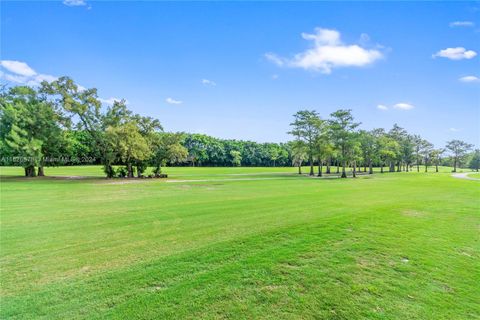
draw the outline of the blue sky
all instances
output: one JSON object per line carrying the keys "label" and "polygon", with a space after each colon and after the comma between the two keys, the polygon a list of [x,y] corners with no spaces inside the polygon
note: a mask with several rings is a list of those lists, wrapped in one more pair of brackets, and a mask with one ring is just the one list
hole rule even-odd
{"label": "blue sky", "polygon": [[418,133],[439,147],[451,139],[461,139],[480,146],[480,2],[423,3],[291,2],[180,2],[85,2],[79,0],[41,2],[1,1],[1,71],[2,83],[32,83],[66,74],[85,87],[96,87],[106,104],[110,98],[126,98],[133,111],[160,119],[166,130],[204,133],[219,137],[278,142],[291,139],[287,133],[293,114],[300,109],[316,109],[324,118],[337,108],[349,108],[366,129],[378,127],[390,128],[395,122],[413,133]]}

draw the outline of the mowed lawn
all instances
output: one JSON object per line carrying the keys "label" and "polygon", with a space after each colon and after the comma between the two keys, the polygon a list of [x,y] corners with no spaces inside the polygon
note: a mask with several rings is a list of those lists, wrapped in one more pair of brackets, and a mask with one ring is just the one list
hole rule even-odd
{"label": "mowed lawn", "polygon": [[46,168],[47,175],[64,176],[28,179],[14,176],[23,174],[20,168],[0,168],[1,231],[0,235],[1,299],[0,319],[91,319],[364,319],[480,319],[480,182],[453,178],[445,167],[441,173],[390,173],[361,176],[356,179],[319,179],[296,175],[296,168],[166,168],[169,179],[147,179],[143,180],[103,179],[100,167]]}

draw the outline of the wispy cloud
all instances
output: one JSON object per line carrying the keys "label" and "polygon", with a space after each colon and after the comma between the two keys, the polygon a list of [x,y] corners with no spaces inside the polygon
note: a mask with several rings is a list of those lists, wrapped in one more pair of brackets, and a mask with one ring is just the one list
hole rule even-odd
{"label": "wispy cloud", "polygon": [[0,74],[0,78],[1,78],[10,82],[26,85],[33,86],[37,86],[43,81],[51,82],[57,79],[57,77],[51,75],[45,74],[39,74],[32,68],[28,64],[24,62],[13,60],[0,60],[0,65],[5,71]]}
{"label": "wispy cloud", "polygon": [[216,82],[215,82],[211,80],[206,79],[202,79],[201,82],[203,85],[208,86],[216,86]]}
{"label": "wispy cloud", "polygon": [[475,23],[471,21],[454,21],[449,24],[450,27],[474,27],[475,25]]}
{"label": "wispy cloud", "polygon": [[64,0],[63,3],[64,5],[71,6],[86,6],[87,4],[85,0]]}
{"label": "wispy cloud", "polygon": [[409,103],[402,102],[393,105],[390,107],[384,104],[378,104],[376,108],[379,110],[384,111],[391,110],[389,109],[394,109],[404,111],[410,110],[415,108],[415,106]]}
{"label": "wispy cloud", "polygon": [[456,132],[460,131],[460,129],[452,127],[448,129],[450,130],[448,131],[452,132]]}
{"label": "wispy cloud", "polygon": [[[331,73],[333,68],[344,67],[360,67],[368,65],[383,57],[383,55],[379,50],[373,49],[367,49],[356,44],[344,44],[341,40],[341,35],[337,30],[329,29],[316,28],[314,34],[302,33],[302,38],[313,42],[313,47],[303,52],[294,55],[293,58],[283,58],[274,53],[266,53],[264,58],[279,66],[283,66],[308,70],[316,71],[327,74]],[[361,39],[365,40],[368,35],[363,35]]]}
{"label": "wispy cloud", "polygon": [[[38,86],[44,81],[50,82],[54,81],[58,79],[58,77],[52,75],[46,74],[42,74],[38,73],[26,63],[24,62],[12,60],[0,60],[0,67],[4,70],[0,70],[0,79],[3,79],[10,83],[29,86],[34,87]],[[122,99],[112,97],[110,98],[98,98],[100,102],[109,105],[113,105],[113,101],[121,101]],[[87,90],[84,86],[77,84],[78,90],[81,91]],[[129,100],[125,100],[127,105]]]}
{"label": "wispy cloud", "polygon": [[179,105],[183,103],[183,101],[172,99],[174,98],[168,97],[165,101],[169,104]]}
{"label": "wispy cloud", "polygon": [[280,76],[278,74],[274,74],[271,76],[272,80],[276,80],[279,79]]}
{"label": "wispy cloud", "polygon": [[18,75],[28,77],[36,75],[37,73],[30,67],[24,62],[11,60],[2,60],[1,62],[0,60],[0,65],[8,71]]}
{"label": "wispy cloud", "polygon": [[433,55],[432,56],[433,58],[440,57],[447,58],[453,60],[471,59],[475,57],[477,54],[475,51],[471,50],[467,50],[463,47],[457,47],[453,48],[447,48],[439,51]]}
{"label": "wispy cloud", "polygon": [[276,54],[272,53],[266,53],[265,56],[266,59],[279,66],[284,66],[287,61],[286,60],[279,57]]}
{"label": "wispy cloud", "polygon": [[459,81],[464,82],[480,82],[480,78],[479,78],[475,76],[471,75],[470,76],[466,76],[459,78]]}
{"label": "wispy cloud", "polygon": [[403,110],[410,110],[414,108],[415,106],[411,104],[402,102],[403,103],[398,103],[394,105],[393,106],[394,109]]}

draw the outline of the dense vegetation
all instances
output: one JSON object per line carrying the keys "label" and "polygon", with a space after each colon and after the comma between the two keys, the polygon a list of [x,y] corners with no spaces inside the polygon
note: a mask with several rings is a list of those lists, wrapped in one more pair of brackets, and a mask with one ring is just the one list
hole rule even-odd
{"label": "dense vegetation", "polygon": [[22,86],[4,88],[0,95],[0,149],[2,165],[20,165],[24,167],[26,176],[44,175],[44,166],[87,164],[102,164],[107,177],[142,177],[147,167],[151,166],[155,168],[152,176],[162,177],[161,167],[167,165],[216,166],[298,166],[300,174],[302,164],[309,163],[311,176],[314,164],[319,166],[318,174],[332,173],[331,167],[336,166],[335,172],[346,178],[346,167],[353,167],[353,177],[361,165],[364,172],[372,173],[372,166],[389,167],[388,171],[410,171],[414,165],[419,172],[422,164],[427,172],[429,166],[452,165],[455,171],[458,166],[467,164],[473,169],[478,169],[480,164],[480,150],[467,154],[473,145],[457,140],[452,140],[443,148],[436,148],[429,142],[417,135],[413,135],[397,125],[390,129],[359,130],[360,123],[355,122],[350,110],[341,109],[331,114],[328,119],[322,119],[315,111],[303,110],[295,113],[290,133],[295,139],[287,143],[259,143],[248,141],[219,139],[202,134],[172,133],[164,132],[159,120],[135,114],[127,108],[125,101],[115,101],[112,106],[104,107],[98,98],[96,89],[81,89],[69,78],[63,77],[50,83],[44,81],[38,89]]}

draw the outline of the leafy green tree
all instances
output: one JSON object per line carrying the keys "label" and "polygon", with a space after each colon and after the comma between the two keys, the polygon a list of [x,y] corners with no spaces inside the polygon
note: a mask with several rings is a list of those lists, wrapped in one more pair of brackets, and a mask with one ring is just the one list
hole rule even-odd
{"label": "leafy green tree", "polygon": [[409,168],[411,165],[413,161],[415,151],[415,147],[414,138],[412,135],[408,134],[401,140],[400,151],[402,155],[402,159],[404,166],[404,170],[409,173]]}
{"label": "leafy green tree", "polygon": [[294,121],[290,125],[293,129],[288,133],[294,136],[299,143],[303,143],[307,151],[308,158],[310,169],[310,175],[314,175],[313,162],[313,158],[315,153],[316,145],[320,130],[322,122],[319,117],[316,111],[302,110],[297,112],[294,116]]}
{"label": "leafy green tree", "polygon": [[452,140],[448,142],[447,141],[446,149],[448,149],[451,153],[453,157],[454,167],[453,172],[456,172],[457,166],[462,159],[465,155],[467,151],[471,149],[474,146],[470,144],[460,140]]}
{"label": "leafy green tree", "polygon": [[328,161],[332,154],[333,147],[330,142],[329,136],[329,132],[327,122],[323,120],[318,117],[317,128],[317,132],[315,144],[315,153],[317,157],[318,163],[318,176],[321,177],[323,173],[322,174],[322,169],[324,162]]}
{"label": "leafy green tree", "polygon": [[422,154],[425,143],[425,140],[423,139],[418,135],[414,135],[413,138],[414,151],[415,155],[417,171],[418,172],[420,171],[420,167],[421,159]]}
{"label": "leafy green tree", "polygon": [[353,168],[352,173],[353,178],[356,178],[357,170],[357,162],[359,162],[363,160],[362,154],[361,145],[360,135],[358,133],[354,133],[352,137],[351,147],[348,149],[349,155],[350,160],[351,158],[352,170]]}
{"label": "leafy green tree", "polygon": [[302,174],[302,167],[303,161],[307,158],[308,154],[307,149],[304,143],[301,141],[296,140],[291,142],[292,161],[292,165],[298,167],[298,174]]}
{"label": "leafy green tree", "polygon": [[189,153],[189,159],[193,165],[191,166],[199,165],[203,162],[208,162],[209,158],[208,159],[207,147],[210,140],[208,136],[199,134],[189,134],[185,139],[184,146],[188,149]]}
{"label": "leafy green tree", "polygon": [[388,133],[390,137],[396,141],[399,146],[398,152],[394,160],[390,164],[390,171],[393,172],[395,171],[395,163],[397,166],[397,172],[401,172],[401,166],[405,159],[405,152],[408,151],[404,149],[408,144],[408,134],[405,129],[402,128],[395,123],[393,127]]}
{"label": "leafy green tree", "polygon": [[161,167],[166,165],[167,163],[174,164],[181,163],[186,161],[188,156],[188,151],[182,144],[184,137],[183,133],[157,133],[154,140],[153,145],[154,152],[152,161],[155,167],[154,172],[156,176],[161,175]]}
{"label": "leafy green tree", "polygon": [[135,161],[140,161],[148,159],[152,153],[147,140],[140,132],[138,125],[134,120],[117,126],[109,126],[106,130],[106,138],[116,155],[116,157],[126,164],[127,168],[127,178],[133,178],[134,176],[133,165]]}
{"label": "leafy green tree", "polygon": [[331,117],[330,123],[331,135],[334,144],[339,152],[339,158],[342,164],[342,172],[341,177],[346,179],[346,165],[349,160],[350,149],[353,147],[354,143],[353,139],[354,135],[354,130],[358,127],[360,123],[354,122],[354,118],[350,110],[341,109],[334,112],[330,115]]}
{"label": "leafy green tree", "polygon": [[476,149],[473,153],[471,158],[469,162],[469,168],[477,171],[478,173],[480,166],[480,149]]}
{"label": "leafy green tree", "polygon": [[59,158],[66,149],[66,140],[64,139],[63,126],[68,125],[68,122],[54,106],[39,95],[37,91],[32,88],[21,86],[17,86],[12,88],[7,92],[0,95],[0,139],[2,142],[2,154],[16,157],[25,169],[25,175],[31,177],[37,175],[34,168],[38,165],[38,176],[44,176],[44,165],[54,165],[59,163]]}
{"label": "leafy green tree", "polygon": [[364,172],[366,172],[368,167],[368,173],[373,175],[373,162],[376,156],[376,150],[377,138],[374,130],[370,131],[360,130],[358,140],[359,138],[360,147],[362,155],[364,162]]}
{"label": "leafy green tree", "polygon": [[273,163],[273,167],[275,167],[275,163],[278,159],[280,155],[278,148],[274,145],[271,145],[269,149],[269,156]]}
{"label": "leafy green tree", "polygon": [[436,170],[436,172],[440,172],[439,171],[438,167],[441,160],[441,157],[442,155],[445,151],[445,149],[432,149],[430,152],[430,159],[434,162]]}
{"label": "leafy green tree", "polygon": [[231,161],[233,166],[240,166],[241,164],[242,157],[241,152],[236,150],[232,150],[231,152],[230,150],[230,155],[232,158],[232,160]]}
{"label": "leafy green tree", "polygon": [[379,148],[379,156],[381,169],[381,173],[385,172],[383,169],[385,165],[391,163],[397,156],[400,147],[397,141],[389,136],[384,134],[384,135],[379,136],[378,140]]}
{"label": "leafy green tree", "polygon": [[117,121],[109,115],[105,116],[101,111],[101,103],[98,98],[97,91],[95,88],[81,90],[73,80],[68,77],[62,77],[57,80],[50,83],[46,82],[42,82],[40,92],[46,95],[50,102],[54,104],[57,109],[62,110],[68,115],[78,121],[76,124],[77,129],[83,130],[89,135],[92,142],[100,157],[100,163],[104,166],[104,170],[108,177],[113,177],[114,173],[113,166],[115,159],[115,151],[111,149],[112,143],[107,141],[106,132],[107,127],[111,126],[111,122]]}
{"label": "leafy green tree", "polygon": [[434,150],[433,148],[433,144],[425,140],[423,141],[422,154],[425,168],[425,172],[428,172],[428,166],[431,160],[432,151]]}

